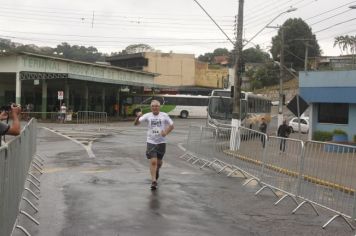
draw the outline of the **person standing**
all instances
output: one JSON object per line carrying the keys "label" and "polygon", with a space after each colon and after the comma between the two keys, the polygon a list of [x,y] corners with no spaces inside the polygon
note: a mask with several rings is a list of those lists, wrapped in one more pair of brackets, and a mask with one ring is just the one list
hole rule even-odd
{"label": "person standing", "polygon": [[11,125],[3,122],[0,122],[0,147],[1,145],[1,136],[6,135],[13,135],[15,136],[20,134],[21,130],[19,116],[21,113],[21,107],[14,104],[11,105],[11,110],[9,111],[0,111],[0,121],[9,120],[9,118],[12,118],[12,122]]}
{"label": "person standing", "polygon": [[286,138],[288,138],[291,132],[290,128],[287,124],[287,121],[285,120],[283,120],[283,122],[279,127],[277,133],[278,136],[281,137],[280,146],[280,151],[281,151],[285,152],[286,144]]}
{"label": "person standing", "polygon": [[[267,132],[267,125],[266,121],[264,117],[261,118],[261,123],[259,127],[259,131],[264,134],[268,133]],[[261,135],[261,140],[263,148],[265,147],[266,137],[265,135]]]}
{"label": "person standing", "polygon": [[160,102],[156,100],[151,100],[151,112],[146,114],[142,115],[142,112],[137,112],[135,122],[134,120],[134,125],[138,125],[142,122],[147,122],[148,126],[147,137],[147,143],[146,156],[150,163],[150,172],[152,181],[151,188],[154,191],[157,187],[157,182],[159,175],[159,171],[163,164],[162,160],[166,150],[166,136],[174,129],[173,122],[169,116],[165,113],[160,111]]}
{"label": "person standing", "polygon": [[64,123],[66,118],[67,107],[66,107],[65,103],[63,103],[60,108],[60,114],[61,122]]}

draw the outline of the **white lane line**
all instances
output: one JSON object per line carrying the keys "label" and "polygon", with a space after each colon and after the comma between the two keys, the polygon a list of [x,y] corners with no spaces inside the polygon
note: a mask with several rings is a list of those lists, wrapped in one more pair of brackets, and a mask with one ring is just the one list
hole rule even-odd
{"label": "white lane line", "polygon": [[182,150],[185,152],[187,150],[183,147],[183,143],[178,143],[178,145],[177,146]]}
{"label": "white lane line", "polygon": [[94,158],[96,157],[91,148],[92,146],[92,142],[88,143],[91,144],[87,146],[80,142],[68,136],[62,134],[58,132],[52,130],[46,127],[41,127],[49,131],[66,138],[80,145],[87,151],[88,155],[90,158]]}

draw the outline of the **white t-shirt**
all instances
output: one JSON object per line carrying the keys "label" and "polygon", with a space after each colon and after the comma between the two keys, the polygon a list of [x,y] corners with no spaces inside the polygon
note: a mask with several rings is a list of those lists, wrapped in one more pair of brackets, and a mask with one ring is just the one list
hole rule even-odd
{"label": "white t-shirt", "polygon": [[149,143],[155,144],[166,143],[166,138],[161,135],[161,131],[165,129],[168,125],[173,125],[173,121],[171,119],[167,114],[163,112],[159,112],[159,114],[155,116],[152,112],[144,114],[142,117],[139,118],[140,123],[144,121],[148,123],[147,140],[148,144]]}
{"label": "white t-shirt", "polygon": [[60,113],[66,113],[66,109],[67,109],[65,105],[62,105],[60,108]]}

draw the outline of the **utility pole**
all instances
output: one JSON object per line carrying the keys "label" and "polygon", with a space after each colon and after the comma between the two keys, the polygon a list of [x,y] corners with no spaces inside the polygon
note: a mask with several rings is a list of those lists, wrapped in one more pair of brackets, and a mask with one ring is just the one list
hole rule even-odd
{"label": "utility pole", "polygon": [[242,40],[243,34],[243,14],[244,0],[239,0],[238,18],[237,23],[237,28],[236,39],[234,47],[235,51],[235,70],[234,87],[233,106],[232,117],[232,121],[231,125],[232,127],[230,139],[230,150],[237,150],[240,145],[240,141],[238,132],[238,128],[241,124],[241,104],[240,100],[241,96],[241,83],[242,79],[241,78],[242,58],[243,38]]}
{"label": "utility pole", "polygon": [[285,76],[284,69],[284,45],[285,41],[284,36],[284,26],[280,26],[281,33],[281,37],[280,56],[280,71],[279,90],[279,98],[278,117],[278,127],[282,124],[283,120],[283,80]]}
{"label": "utility pole", "polygon": [[235,44],[235,72],[234,87],[233,108],[232,116],[233,120],[233,124],[231,125],[235,125],[239,126],[241,122],[240,106],[241,106],[240,102],[241,92],[241,83],[242,79],[241,79],[242,57],[242,51],[243,43],[242,45],[243,39],[242,40],[243,34],[243,24],[244,0],[239,0],[238,18],[237,23],[237,32]]}

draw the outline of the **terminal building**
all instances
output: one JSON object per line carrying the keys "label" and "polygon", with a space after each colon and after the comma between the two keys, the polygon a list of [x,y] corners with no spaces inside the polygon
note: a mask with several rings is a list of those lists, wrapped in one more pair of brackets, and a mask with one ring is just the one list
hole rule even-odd
{"label": "terminal building", "polygon": [[23,52],[24,53],[6,53],[0,54],[0,105],[15,102],[24,106],[26,104],[32,104],[34,111],[41,112],[48,112],[57,111],[59,107],[58,93],[61,91],[64,95],[63,100],[68,108],[74,111],[84,110],[85,111],[107,111],[109,115],[114,114],[115,104],[122,104],[125,99],[126,94],[133,92],[143,92],[144,87],[152,88],[158,86],[154,84],[154,79],[157,74],[143,71],[139,71],[110,65],[77,61]]}
{"label": "terminal building", "polygon": [[[183,54],[152,52],[148,52],[114,56],[106,58],[107,63],[91,63],[32,53],[23,52],[19,53],[0,53],[0,106],[11,102],[15,102],[22,105],[32,104],[33,111],[42,113],[58,111],[60,105],[63,101],[70,111],[88,111],[107,112],[109,116],[120,114],[125,114],[125,106],[135,94],[151,93],[192,94],[208,95],[214,88],[227,88],[229,83],[229,75],[227,67],[215,65],[211,66],[204,62],[200,62],[195,59],[194,54]],[[63,94],[63,100],[59,100],[59,94]]]}

